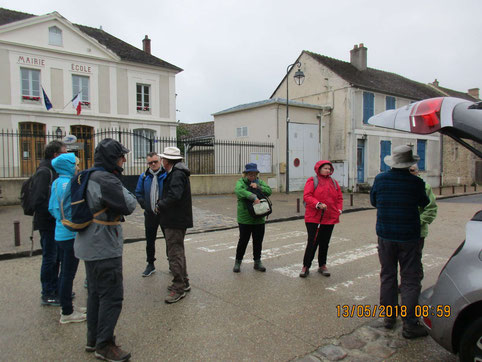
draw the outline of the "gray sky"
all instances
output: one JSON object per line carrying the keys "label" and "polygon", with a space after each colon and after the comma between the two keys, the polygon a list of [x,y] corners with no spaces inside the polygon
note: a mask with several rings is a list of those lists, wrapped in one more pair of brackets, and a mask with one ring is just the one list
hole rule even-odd
{"label": "gray sky", "polygon": [[188,123],[212,121],[211,114],[236,105],[267,99],[285,75],[287,66],[295,61],[303,49],[349,62],[349,52],[355,44],[364,43],[368,50],[368,67],[399,74],[416,81],[427,83],[437,78],[441,86],[465,92],[470,88],[482,88],[481,62],[482,58],[482,0],[407,0],[395,2],[388,0],[300,0],[296,1],[276,0],[146,0],[142,1],[84,0],[75,2],[55,0],[1,0],[0,7],[40,15],[56,11],[73,23],[96,27],[102,26],[105,31],[139,48],[145,35],[151,38],[152,54],[185,70],[176,76],[177,120]]}

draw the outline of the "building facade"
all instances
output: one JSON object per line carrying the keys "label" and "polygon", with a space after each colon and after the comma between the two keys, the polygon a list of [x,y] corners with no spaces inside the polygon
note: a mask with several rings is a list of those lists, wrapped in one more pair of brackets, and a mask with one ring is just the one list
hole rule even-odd
{"label": "building facade", "polygon": [[[412,145],[415,153],[420,155],[419,167],[423,178],[433,186],[439,186],[442,182],[443,158],[442,143],[440,134],[426,135],[417,135],[378,128],[367,123],[371,116],[389,109],[394,109],[422,99],[444,96],[438,89],[429,85],[416,82],[395,74],[367,67],[367,48],[362,44],[355,46],[350,53],[350,63],[303,50],[298,60],[305,75],[305,81],[301,87],[289,86],[290,98],[302,102],[330,107],[330,112],[325,112],[322,121],[328,135],[327,143],[323,148],[322,158],[345,164],[343,178],[348,180],[345,186],[351,189],[360,189],[373,183],[375,177],[379,172],[387,170],[388,166],[384,162],[384,157],[391,154],[391,150],[398,145],[407,144]],[[286,84],[296,69],[292,69],[292,72],[285,77],[270,97],[276,98],[286,94]]]}
{"label": "building facade", "polygon": [[150,51],[150,39],[146,36],[143,40],[143,51],[101,30],[73,24],[56,12],[40,16],[0,8],[0,78],[2,82],[0,89],[0,128],[18,131],[20,138],[18,142],[18,156],[7,161],[9,167],[25,168],[28,160],[29,167],[35,167],[42,156],[42,147],[48,140],[38,136],[53,134],[61,138],[67,135],[74,135],[80,143],[91,143],[81,147],[79,157],[87,159],[86,166],[92,163],[94,144],[93,135],[101,129],[124,129],[140,136],[134,140],[134,148],[142,151],[132,155],[136,158],[144,158],[145,145],[140,144],[146,137],[176,137],[175,75],[183,70],[152,55]]}

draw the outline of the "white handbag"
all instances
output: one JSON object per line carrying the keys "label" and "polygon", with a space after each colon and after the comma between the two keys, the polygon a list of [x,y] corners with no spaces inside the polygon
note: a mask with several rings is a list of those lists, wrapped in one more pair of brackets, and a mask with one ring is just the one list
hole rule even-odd
{"label": "white handbag", "polygon": [[253,208],[256,215],[261,216],[263,216],[270,213],[271,211],[271,206],[267,199],[261,199],[259,204],[253,204]]}

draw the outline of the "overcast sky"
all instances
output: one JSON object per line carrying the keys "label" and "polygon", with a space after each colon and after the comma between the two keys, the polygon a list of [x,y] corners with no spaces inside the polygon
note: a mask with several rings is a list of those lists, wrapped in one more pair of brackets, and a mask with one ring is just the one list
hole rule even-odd
{"label": "overcast sky", "polygon": [[28,0],[1,0],[0,7],[40,15],[56,11],[73,23],[102,28],[109,33],[141,49],[144,36],[151,38],[152,54],[183,69],[176,77],[177,109],[177,120],[189,123],[212,121],[211,114],[237,105],[267,99],[285,75],[287,66],[295,61],[303,49],[349,62],[349,52],[355,44],[364,43],[368,50],[368,67],[396,73],[416,81],[427,83],[437,78],[441,86],[465,92],[470,88],[482,88],[482,0],[404,0],[400,1],[374,0],[300,0],[296,1],[276,0],[146,0],[140,1],[84,0],[80,1]]}

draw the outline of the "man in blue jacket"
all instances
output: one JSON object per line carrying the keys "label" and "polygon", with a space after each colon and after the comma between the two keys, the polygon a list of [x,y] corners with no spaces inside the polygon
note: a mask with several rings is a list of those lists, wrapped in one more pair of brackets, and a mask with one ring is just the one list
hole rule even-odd
{"label": "man in blue jacket", "polygon": [[147,264],[146,268],[142,274],[143,277],[147,277],[155,273],[154,261],[156,260],[155,255],[155,243],[157,236],[157,232],[160,225],[160,215],[157,209],[157,202],[162,194],[164,180],[166,177],[166,172],[161,166],[160,156],[154,152],[150,152],[147,156],[148,169],[140,175],[135,192],[137,200],[141,207],[144,211],[145,225],[146,244]]}
{"label": "man in blue jacket", "polygon": [[[421,234],[419,207],[426,207],[430,202],[425,192],[424,180],[409,173],[409,167],[416,163],[420,159],[418,155],[413,155],[411,146],[403,145],[393,148],[393,155],[386,156],[384,160],[391,170],[378,174],[375,179],[370,195],[371,204],[377,208],[377,215],[376,232],[378,236],[378,253],[381,266],[380,305],[386,306],[385,328],[392,329],[395,325],[397,316],[401,316],[403,320],[403,326],[402,335],[406,338],[414,338],[426,336],[427,332],[415,316],[415,307],[418,303],[421,288],[422,252]],[[400,264],[401,286],[401,306],[398,302],[397,269]]]}

